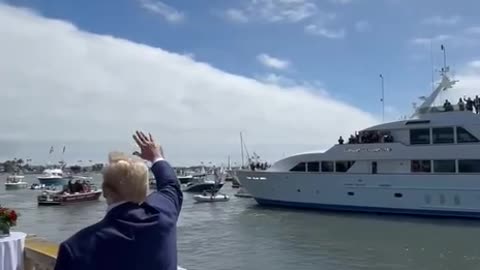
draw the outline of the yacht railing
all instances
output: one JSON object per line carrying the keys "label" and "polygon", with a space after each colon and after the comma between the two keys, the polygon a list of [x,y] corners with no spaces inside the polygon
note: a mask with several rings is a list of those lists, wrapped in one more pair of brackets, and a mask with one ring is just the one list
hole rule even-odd
{"label": "yacht railing", "polygon": [[[49,241],[45,239],[39,238],[34,235],[29,235],[25,241],[24,258],[24,270],[53,270],[55,266],[57,254],[58,254],[59,245],[55,243]],[[186,270],[186,269],[179,267],[178,266],[178,270]]]}

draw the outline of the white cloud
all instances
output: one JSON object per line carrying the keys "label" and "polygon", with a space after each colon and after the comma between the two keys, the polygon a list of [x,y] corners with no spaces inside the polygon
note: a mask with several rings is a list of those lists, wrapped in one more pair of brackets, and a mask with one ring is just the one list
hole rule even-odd
{"label": "white cloud", "polygon": [[349,4],[354,0],[331,0],[329,1],[335,4],[339,4],[346,5],[344,4]]}
{"label": "white cloud", "polygon": [[269,55],[264,53],[257,55],[257,60],[263,65],[266,67],[281,70],[283,70],[288,68],[290,64],[289,61],[280,59]]}
{"label": "white cloud", "polygon": [[228,9],[225,13],[226,18],[234,22],[241,23],[245,23],[249,21],[248,17],[245,15],[244,11],[237,9]]}
{"label": "white cloud", "polygon": [[3,128],[0,137],[1,157],[30,157],[36,160],[45,160],[51,144],[58,149],[67,144],[66,160],[88,159],[105,160],[106,152],[114,149],[132,151],[131,132],[136,129],[144,129],[156,135],[164,146],[168,159],[175,164],[190,164],[202,161],[226,161],[227,155],[239,161],[238,133],[243,130],[249,149],[272,161],[280,157],[283,152],[289,153],[331,146],[341,134],[346,134],[378,122],[371,115],[344,103],[316,93],[324,89],[309,89],[302,87],[283,87],[224,72],[205,63],[201,63],[183,55],[117,38],[85,32],[64,21],[43,18],[31,12],[0,4],[0,68],[2,75],[0,82],[0,122]]}
{"label": "white cloud", "polygon": [[460,98],[465,96],[470,97],[474,97],[479,94],[478,89],[479,84],[480,85],[480,60],[474,60],[461,66],[459,69],[455,70],[455,74],[454,79],[458,81],[453,88],[446,91],[442,91],[441,95],[437,99],[437,105],[441,105],[445,99],[448,99],[455,102]]}
{"label": "white cloud", "polygon": [[347,32],[343,29],[329,29],[324,26],[320,24],[310,24],[306,26],[305,27],[305,32],[312,35],[320,36],[331,39],[341,39],[345,37]]}
{"label": "white cloud", "polygon": [[171,23],[177,23],[181,22],[185,20],[185,14],[166,4],[161,1],[155,0],[139,0],[141,7],[151,12],[152,12],[161,16],[167,21]]}
{"label": "white cloud", "polygon": [[475,61],[471,61],[468,65],[468,67],[475,69],[479,69],[480,67],[480,60],[473,60]]}
{"label": "white cloud", "polygon": [[228,18],[237,22],[244,22],[252,20],[257,20],[272,23],[286,22],[290,23],[294,23],[302,21],[315,15],[318,9],[317,6],[313,0],[248,0],[248,3],[241,9],[228,9],[226,12]]}
{"label": "white cloud", "polygon": [[472,26],[474,27],[470,27],[465,30],[466,33],[469,34],[480,34],[480,26]]}
{"label": "white cloud", "polygon": [[366,32],[370,30],[371,30],[371,26],[369,22],[365,21],[357,21],[354,25],[355,30],[358,32]]}
{"label": "white cloud", "polygon": [[306,81],[296,80],[285,76],[272,73],[269,73],[261,75],[255,77],[262,82],[292,89],[308,89],[314,91],[314,92],[324,96],[329,96],[328,92],[324,88],[324,84],[320,81]]}
{"label": "white cloud", "polygon": [[454,15],[454,16],[447,17],[441,16],[434,16],[427,18],[422,21],[422,23],[426,24],[442,26],[445,25],[454,25],[460,22],[462,18],[459,16],[458,15]]}
{"label": "white cloud", "polygon": [[430,46],[431,43],[436,43],[446,41],[452,39],[452,36],[444,34],[442,34],[430,38],[424,37],[418,37],[411,40],[409,41],[413,44],[415,45],[428,46],[426,45]]}

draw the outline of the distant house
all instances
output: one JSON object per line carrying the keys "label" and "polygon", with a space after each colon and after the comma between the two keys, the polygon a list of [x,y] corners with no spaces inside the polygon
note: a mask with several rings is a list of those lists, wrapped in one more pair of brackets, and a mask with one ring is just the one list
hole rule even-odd
{"label": "distant house", "polygon": [[5,171],[5,166],[2,164],[0,164],[0,173],[4,173]]}

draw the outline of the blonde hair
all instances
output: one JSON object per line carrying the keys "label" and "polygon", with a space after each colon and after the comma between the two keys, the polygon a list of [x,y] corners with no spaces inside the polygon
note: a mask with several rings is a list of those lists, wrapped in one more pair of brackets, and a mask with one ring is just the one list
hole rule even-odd
{"label": "blonde hair", "polygon": [[113,152],[109,154],[109,163],[103,171],[103,189],[109,190],[107,192],[113,193],[116,199],[122,201],[126,201],[140,203],[144,201],[147,195],[149,186],[148,181],[149,174],[148,169],[144,162],[138,159],[136,159],[120,152]]}

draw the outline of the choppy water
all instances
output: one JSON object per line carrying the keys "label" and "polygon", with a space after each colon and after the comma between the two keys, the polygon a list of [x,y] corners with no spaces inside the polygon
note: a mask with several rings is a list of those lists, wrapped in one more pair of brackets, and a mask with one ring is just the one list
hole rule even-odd
{"label": "choppy water", "polygon": [[[306,211],[257,207],[252,199],[237,198],[233,196],[235,191],[228,182],[221,191],[232,196],[229,202],[210,204],[195,204],[191,194],[185,194],[184,204],[178,226],[179,264],[190,270],[257,269],[277,270],[306,269],[304,270],[358,269],[480,269],[480,221],[455,219],[425,218],[417,218],[402,216],[352,214]],[[5,176],[0,176],[0,205],[16,208],[22,215],[15,230],[33,233],[57,242],[62,241],[78,230],[103,218],[106,206],[104,201],[76,205],[56,207],[38,207],[36,203],[37,191],[28,190],[4,191]],[[37,182],[33,176],[28,176],[26,181]]]}

